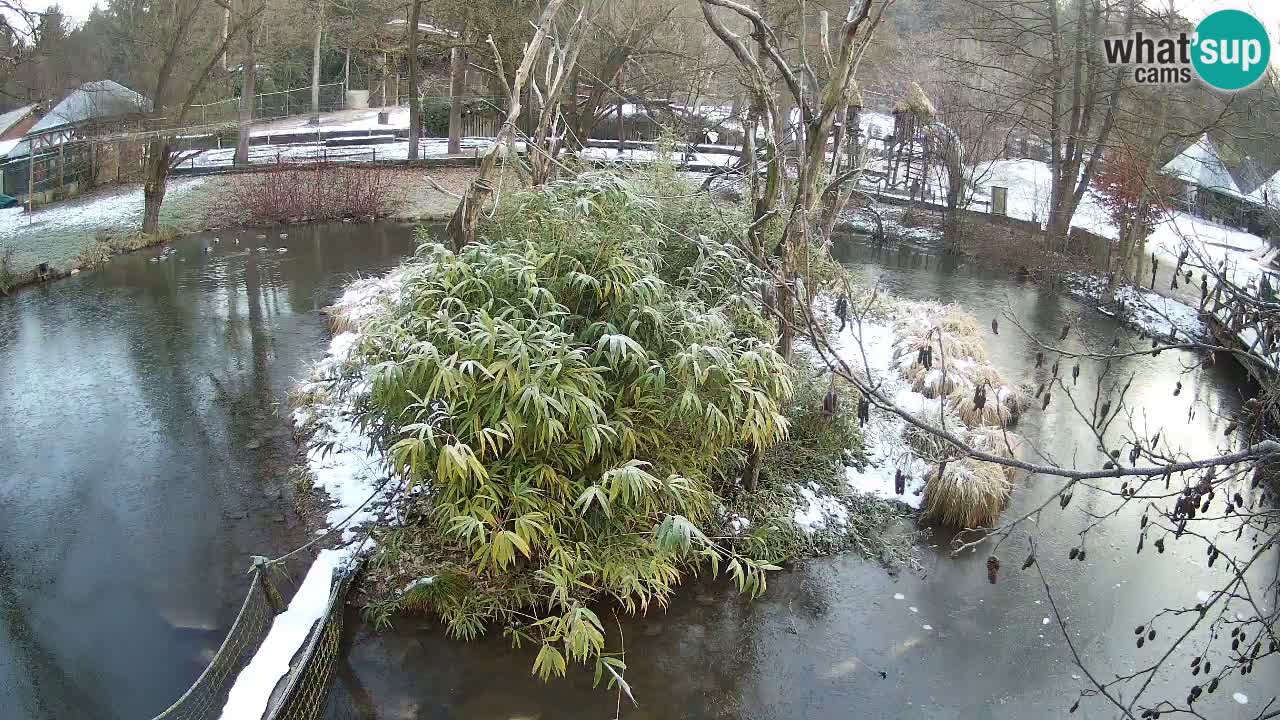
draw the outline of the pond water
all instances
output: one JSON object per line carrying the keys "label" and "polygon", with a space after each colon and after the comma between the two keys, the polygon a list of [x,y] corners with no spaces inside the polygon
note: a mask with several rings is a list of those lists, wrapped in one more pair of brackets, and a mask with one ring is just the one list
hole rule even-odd
{"label": "pond water", "polygon": [[[0,705],[19,718],[147,718],[164,708],[197,676],[235,614],[250,554],[277,554],[308,536],[295,514],[285,470],[297,453],[283,404],[293,381],[324,351],[329,334],[321,312],[353,274],[385,270],[413,249],[408,228],[339,225],[253,235],[198,236],[178,242],[176,258],[151,263],[158,250],[117,259],[104,269],[0,299],[0,498],[7,508],[0,534]],[[721,582],[692,583],[667,609],[641,618],[620,617],[637,708],[621,699],[622,716],[636,718],[821,718],[844,717],[1022,718],[1064,714],[1082,684],[1037,575],[1016,571],[1027,547],[1021,536],[1000,552],[1005,566],[998,586],[987,583],[984,552],[950,559],[940,532],[921,551],[922,570],[893,573],[852,555],[808,561],[772,577],[769,592],[752,603]],[[469,644],[448,640],[430,619],[402,619],[393,632],[374,632],[353,609],[326,715],[331,718],[603,718],[619,711],[617,694],[593,689],[586,672],[546,685],[530,675],[531,653],[513,650],[499,635]],[[1113,500],[1078,492],[1071,512],[1048,511],[1038,524],[1042,564],[1078,652],[1103,675],[1130,671],[1153,656],[1133,646],[1133,627],[1157,609],[1189,603],[1223,577],[1194,552],[1172,542],[1168,553],[1135,555],[1136,510],[1090,534],[1088,562],[1067,562],[1066,555],[1086,521],[1079,509],[1109,510]],[[1088,340],[1105,345],[1122,330],[1113,320],[1006,273],[904,245],[880,250],[852,238],[837,244],[842,259],[862,278],[906,297],[961,303],[983,320],[1008,309],[1033,331],[1055,337],[1067,316]],[[1187,420],[1193,398],[1224,415],[1238,407],[1246,378],[1229,364],[1186,372],[1194,357],[1169,352],[1129,361],[1111,372],[1135,373],[1132,390],[1149,426],[1189,449],[1207,450],[1220,440],[1222,419],[1203,409]],[[1102,455],[1063,401],[1029,413],[1018,429],[1060,462],[1097,468]],[[1208,716],[1244,717],[1260,711],[1265,688],[1280,679],[1272,662],[1198,703]],[[1038,380],[1031,343],[1006,325],[987,342],[996,363],[1010,380]],[[1021,482],[1005,517],[1026,511],[1054,493],[1051,481],[1032,477]],[[1085,701],[1080,717],[1113,717],[1098,701]],[[1099,369],[1085,364],[1079,382],[1089,388]],[[1229,698],[1237,690],[1254,699],[1242,708]]]}
{"label": "pond water", "polygon": [[253,233],[225,233],[179,240],[173,258],[153,263],[161,248],[117,258],[102,269],[0,298],[0,500],[4,508],[0,536],[0,717],[37,719],[150,718],[178,697],[203,669],[243,600],[250,554],[278,555],[308,536],[295,514],[286,470],[298,456],[284,404],[294,381],[327,347],[329,332],[321,312],[353,274],[379,272],[397,263],[414,245],[403,228],[338,225]]}

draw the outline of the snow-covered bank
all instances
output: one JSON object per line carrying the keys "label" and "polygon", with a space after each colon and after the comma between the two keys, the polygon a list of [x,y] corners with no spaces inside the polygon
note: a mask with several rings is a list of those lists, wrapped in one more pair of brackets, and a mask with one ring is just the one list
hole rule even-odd
{"label": "snow-covered bank", "polygon": [[[1173,211],[1154,227],[1147,241],[1148,248],[1170,262],[1185,250],[1202,265],[1225,263],[1225,272],[1242,286],[1268,269],[1274,253],[1269,254],[1268,241],[1255,235],[1180,211]],[[1045,223],[1048,215],[1052,181],[1049,165],[1039,160],[1019,159],[983,163],[970,169],[978,189],[975,199],[982,203],[989,202],[991,186],[1007,187],[1007,213],[1011,217]],[[1084,194],[1070,225],[1115,241],[1119,233],[1096,192],[1091,189]]]}
{"label": "snow-covered bank", "polygon": [[1113,296],[1107,297],[1106,280],[1093,276],[1080,274],[1072,274],[1067,277],[1067,286],[1073,294],[1098,308],[1102,312],[1111,315],[1118,306],[1122,311],[1119,320],[1152,336],[1167,337],[1171,335],[1184,339],[1206,337],[1207,328],[1201,319],[1197,308],[1147,289],[1128,285],[1117,288]]}
{"label": "snow-covered bank", "polygon": [[[877,497],[897,500],[917,510],[921,507],[928,468],[907,443],[906,421],[889,413],[874,411],[862,429],[867,463],[862,468],[846,467],[846,481],[852,490]],[[837,336],[833,349],[848,366],[856,371],[870,369],[871,382],[878,385],[882,394],[893,399],[895,404],[913,413],[924,409],[927,398],[911,389],[906,379],[893,362],[894,345],[892,332],[888,323],[864,321],[860,327],[853,324]],[[905,477],[904,492],[900,494],[895,490],[895,477],[900,470]]]}
{"label": "snow-covered bank", "polygon": [[[294,426],[310,435],[306,460],[317,490],[323,491],[332,504],[326,516],[327,527],[317,532],[324,536],[339,530],[336,547],[320,550],[287,610],[274,619],[269,633],[251,661],[237,677],[220,717],[227,720],[261,717],[277,684],[287,673],[315,624],[325,618],[335,584],[358,556],[372,549],[372,540],[360,536],[360,529],[376,519],[395,490],[386,456],[355,422],[356,406],[368,387],[366,379],[343,371],[360,337],[355,329],[338,332],[324,357],[312,369],[311,376],[297,388],[305,403],[294,412]],[[336,324],[353,329],[385,309],[397,297],[400,285],[398,272],[387,276],[355,281],[330,310]]]}
{"label": "snow-covered bank", "polygon": [[[94,244],[96,232],[105,231],[114,236],[121,236],[140,231],[144,204],[143,190],[141,184],[110,186],[89,194],[40,207],[28,214],[22,206],[0,209],[0,250],[13,250],[12,269],[17,272],[27,272],[43,261],[55,268],[70,269],[79,254]],[[169,182],[161,217],[161,226],[181,232],[200,228],[199,208],[203,206],[208,188],[208,178],[173,178]]]}

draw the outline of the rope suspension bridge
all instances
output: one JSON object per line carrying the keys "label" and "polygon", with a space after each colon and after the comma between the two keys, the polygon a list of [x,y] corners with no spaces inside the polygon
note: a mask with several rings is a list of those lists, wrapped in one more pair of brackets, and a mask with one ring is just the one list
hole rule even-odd
{"label": "rope suspension bridge", "polygon": [[[249,718],[228,716],[234,687],[267,641],[276,621],[289,609],[272,578],[288,559],[343,531],[364,508],[382,497],[385,501],[394,476],[387,475],[367,499],[342,520],[308,542],[274,559],[254,555],[249,575],[248,588],[237,615],[213,658],[187,691],[152,720],[253,720]],[[304,588],[314,572],[329,590],[322,611],[316,614],[306,635],[288,660],[288,671],[275,682],[260,718],[264,720],[313,720],[322,714],[340,651],[346,596],[362,566],[366,544],[373,527],[384,520],[389,501],[375,522],[362,529],[356,539],[337,550],[321,550],[341,559],[329,562],[314,561],[303,584]],[[300,587],[294,601],[305,591]]]}
{"label": "rope suspension bridge", "polygon": [[[237,615],[221,645],[208,665],[187,691],[152,720],[216,720],[222,716],[232,690],[237,680],[266,640],[274,621],[287,607],[271,579],[274,562],[256,562],[249,575],[248,589]],[[338,655],[343,629],[343,609],[346,595],[358,571],[358,563],[350,563],[335,570],[324,612],[311,629],[297,654],[292,658],[288,672],[276,685],[262,719],[267,720],[312,720],[321,714]]]}

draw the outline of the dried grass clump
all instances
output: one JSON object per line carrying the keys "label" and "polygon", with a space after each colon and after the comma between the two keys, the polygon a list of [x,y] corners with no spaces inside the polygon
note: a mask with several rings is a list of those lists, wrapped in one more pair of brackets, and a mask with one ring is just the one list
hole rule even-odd
{"label": "dried grass clump", "polygon": [[967,426],[972,427],[986,426],[1007,427],[1013,423],[1013,413],[1005,406],[989,397],[982,408],[978,408],[974,402],[973,390],[965,393],[955,393],[951,395],[947,408]]}
{"label": "dried grass clump", "polygon": [[[1015,433],[991,426],[986,426],[973,429],[969,435],[970,442],[976,449],[1009,459],[1015,458],[1023,442],[1023,438]],[[1018,470],[1007,466],[1001,466],[1010,480],[1013,478]]]}
{"label": "dried grass clump", "polygon": [[350,312],[350,308],[344,307],[333,306],[324,309],[322,312],[328,315],[330,329],[335,334],[357,331],[360,321],[364,318],[358,317],[358,313]]}
{"label": "dried grass clump", "polygon": [[952,527],[967,528],[987,527],[994,524],[1009,498],[1012,486],[1004,467],[990,462],[963,460],[947,463],[941,477],[936,469],[928,478],[924,500],[924,517]]}

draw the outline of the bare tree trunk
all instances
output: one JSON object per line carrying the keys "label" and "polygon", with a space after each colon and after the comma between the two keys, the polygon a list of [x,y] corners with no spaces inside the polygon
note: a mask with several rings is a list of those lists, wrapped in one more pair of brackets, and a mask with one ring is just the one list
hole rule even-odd
{"label": "bare tree trunk", "polygon": [[243,79],[239,105],[239,123],[237,144],[234,157],[234,165],[248,165],[251,131],[255,112],[256,98],[256,34],[252,23],[245,30],[245,55],[242,67]]}
{"label": "bare tree trunk", "polygon": [[623,93],[623,71],[620,67],[615,79],[619,94],[619,98],[616,113],[617,148],[620,155],[625,149],[625,96]]}
{"label": "bare tree trunk", "polygon": [[[543,12],[537,29],[525,47],[522,58],[509,91],[508,108],[503,124],[496,135],[493,145],[483,158],[477,177],[472,181],[448,223],[447,230],[454,252],[460,252],[467,245],[474,242],[480,212],[494,191],[492,180],[499,153],[503,152],[513,134],[521,112],[523,93],[533,64],[540,55],[539,50],[564,0],[550,0]],[[495,58],[499,65],[499,75],[501,60],[494,45]]]}
{"label": "bare tree trunk", "polygon": [[448,154],[457,154],[461,152],[461,145],[463,97],[466,81],[466,50],[460,46],[456,46],[451,49],[450,56],[450,107],[448,137]]}
{"label": "bare tree trunk", "polygon": [[567,33],[561,33],[556,48],[550,49],[542,87],[535,76],[532,85],[533,102],[538,102],[541,106],[538,113],[532,115],[535,126],[530,132],[530,144],[528,152],[531,169],[531,181],[534,186],[542,185],[555,177],[557,158],[563,145],[565,85],[569,79],[575,75],[584,27],[582,20],[587,8],[585,7]]}
{"label": "bare tree trunk", "polygon": [[749,448],[745,466],[741,478],[741,484],[748,492],[754,492],[758,486],[762,463],[762,459],[760,451],[751,444]]}
{"label": "bare tree trunk", "polygon": [[143,234],[154,235],[159,231],[159,217],[167,186],[167,178],[171,148],[168,137],[157,137],[148,142],[147,170],[144,185],[144,210],[142,228]]}
{"label": "bare tree trunk", "polygon": [[407,26],[408,36],[407,43],[409,70],[409,107],[408,160],[414,160],[418,159],[420,128],[420,99],[418,87],[418,28],[421,6],[421,0],[413,0]]}
{"label": "bare tree trunk", "polygon": [[224,23],[221,35],[223,50],[221,54],[223,70],[229,72],[228,46],[231,21],[231,5],[229,2],[224,8]]}
{"label": "bare tree trunk", "polygon": [[390,53],[384,52],[382,64],[383,68],[381,83],[382,89],[382,97],[381,101],[382,107],[386,107],[390,105],[389,96],[389,81],[391,69]]}
{"label": "bare tree trunk", "polygon": [[325,0],[318,0],[318,6],[313,51],[313,57],[311,99],[311,115],[309,124],[313,126],[319,125],[321,42],[322,42]]}

